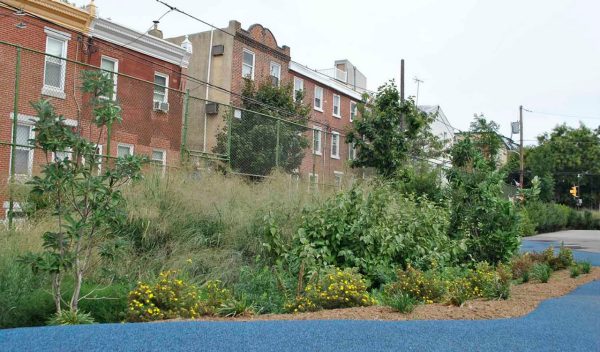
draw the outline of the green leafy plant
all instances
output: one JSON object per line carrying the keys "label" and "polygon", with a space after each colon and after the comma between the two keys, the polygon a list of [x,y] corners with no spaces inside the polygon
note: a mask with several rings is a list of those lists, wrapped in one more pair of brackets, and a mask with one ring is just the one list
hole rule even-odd
{"label": "green leafy plant", "polygon": [[383,304],[390,307],[393,310],[402,313],[411,313],[415,308],[418,304],[417,300],[409,294],[401,292],[397,292],[389,295],[385,294],[383,296]]}
{"label": "green leafy plant", "polygon": [[231,298],[227,300],[217,309],[218,315],[227,317],[246,316],[255,314],[257,310],[255,305],[251,303],[243,294],[239,299]]}
{"label": "green leafy plant", "polygon": [[578,265],[571,265],[573,266],[569,267],[570,276],[571,278],[575,278],[579,276],[580,275],[582,271],[581,272],[581,267]]}
{"label": "green leafy plant", "polygon": [[552,268],[547,264],[543,263],[535,263],[532,268],[531,271],[531,277],[541,282],[542,283],[546,283],[548,282],[552,272]]}
{"label": "green leafy plant", "polygon": [[200,289],[200,299],[202,302],[202,315],[217,315],[221,307],[227,302],[232,302],[233,296],[230,290],[226,288],[220,280],[208,280]]}
{"label": "green leafy plant", "polygon": [[129,293],[127,317],[128,321],[147,321],[178,318],[194,318],[199,316],[203,313],[204,307],[201,303],[199,297],[196,287],[185,282],[177,277],[177,272],[173,271],[164,271],[159,276],[159,280],[154,284],[148,284],[141,282]]}
{"label": "green leafy plant", "polygon": [[62,310],[59,312],[55,312],[52,316],[48,321],[47,324],[52,326],[61,325],[73,325],[94,324],[95,322],[91,314],[78,310],[79,311],[66,310]]}
{"label": "green leafy plant", "polygon": [[[76,315],[81,295],[81,289],[85,276],[98,254],[101,259],[110,260],[114,258],[109,243],[115,243],[112,225],[124,219],[124,202],[119,188],[130,180],[138,178],[142,162],[142,158],[131,156],[117,159],[113,162],[108,163],[99,171],[102,160],[96,153],[96,145],[100,143],[101,132],[93,143],[86,139],[66,125],[64,117],[58,114],[49,100],[41,100],[32,104],[37,114],[38,119],[35,124],[35,146],[45,152],[46,156],[55,155],[54,161],[49,161],[42,169],[42,176],[36,176],[29,182],[32,186],[32,193],[39,197],[50,197],[54,206],[55,228],[43,234],[43,251],[39,253],[28,253],[20,258],[21,262],[31,266],[33,271],[47,273],[52,279],[52,290],[56,312],[60,315],[63,305],[62,295],[65,276],[71,275],[74,283],[72,296],[67,303],[69,310]],[[103,97],[112,96],[114,87],[113,80],[100,71],[83,71],[83,93],[89,94],[93,115],[92,121],[96,128],[102,131],[113,124],[121,121],[120,108],[115,101]],[[70,157],[60,157],[61,153],[70,152]]]}
{"label": "green leafy plant", "polygon": [[588,261],[585,261],[578,263],[579,268],[580,267],[582,273],[585,274],[589,274],[591,270],[591,263]]}

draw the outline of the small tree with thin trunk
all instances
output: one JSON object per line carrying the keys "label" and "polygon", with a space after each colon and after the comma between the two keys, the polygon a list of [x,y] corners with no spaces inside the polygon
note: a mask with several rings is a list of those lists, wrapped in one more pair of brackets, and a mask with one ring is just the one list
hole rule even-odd
{"label": "small tree with thin trunk", "polygon": [[[44,272],[50,275],[52,283],[52,292],[57,315],[66,309],[77,314],[78,304],[81,299],[81,288],[86,274],[93,265],[112,254],[111,248],[118,242],[111,229],[111,224],[124,219],[124,200],[119,188],[130,180],[139,178],[143,158],[135,156],[104,160],[97,152],[96,146],[100,143],[108,126],[121,121],[121,110],[117,102],[111,98],[113,94],[113,80],[102,71],[83,71],[83,93],[90,96],[90,104],[93,117],[91,122],[99,132],[95,141],[89,141],[66,125],[64,117],[57,114],[49,100],[42,100],[32,103],[38,118],[35,124],[35,147],[45,151],[47,163],[43,168],[40,176],[36,176],[29,182],[33,187],[31,192],[36,195],[50,198],[54,207],[53,215],[56,220],[53,230],[43,233],[43,252],[31,253],[21,257],[21,261],[30,265],[35,272]],[[66,282],[72,282],[73,291],[69,300],[64,299]]]}

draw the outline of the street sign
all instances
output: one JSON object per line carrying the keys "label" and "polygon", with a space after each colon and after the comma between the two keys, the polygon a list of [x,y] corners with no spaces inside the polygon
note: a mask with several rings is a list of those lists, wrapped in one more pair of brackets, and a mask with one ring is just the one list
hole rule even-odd
{"label": "street sign", "polygon": [[517,120],[517,122],[511,122],[511,128],[512,134],[519,134],[520,132],[520,124]]}

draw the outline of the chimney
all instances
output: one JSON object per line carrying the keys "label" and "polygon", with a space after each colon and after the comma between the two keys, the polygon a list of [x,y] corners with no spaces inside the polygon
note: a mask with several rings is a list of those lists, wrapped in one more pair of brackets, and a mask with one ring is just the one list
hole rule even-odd
{"label": "chimney", "polygon": [[160,30],[158,28],[159,21],[155,20],[154,22],[153,20],[154,26],[149,32],[148,30],[148,34],[158,38],[163,39],[163,32]]}

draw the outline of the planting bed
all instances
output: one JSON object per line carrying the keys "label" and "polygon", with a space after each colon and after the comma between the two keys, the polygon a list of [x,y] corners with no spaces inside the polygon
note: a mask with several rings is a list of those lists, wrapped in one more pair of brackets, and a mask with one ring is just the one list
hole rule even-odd
{"label": "planting bed", "polygon": [[196,319],[200,321],[249,321],[272,320],[405,320],[459,320],[496,319],[522,316],[531,312],[544,300],[565,295],[581,285],[600,279],[600,267],[593,267],[590,273],[574,278],[569,277],[569,270],[561,270],[553,273],[548,283],[530,282],[512,286],[510,299],[504,300],[487,300],[479,299],[467,301],[462,307],[458,307],[441,304],[435,304],[419,305],[412,313],[404,314],[392,311],[389,307],[380,306],[360,307],[341,309],[335,309],[293,314],[274,314],[256,315],[227,318],[207,316]]}

